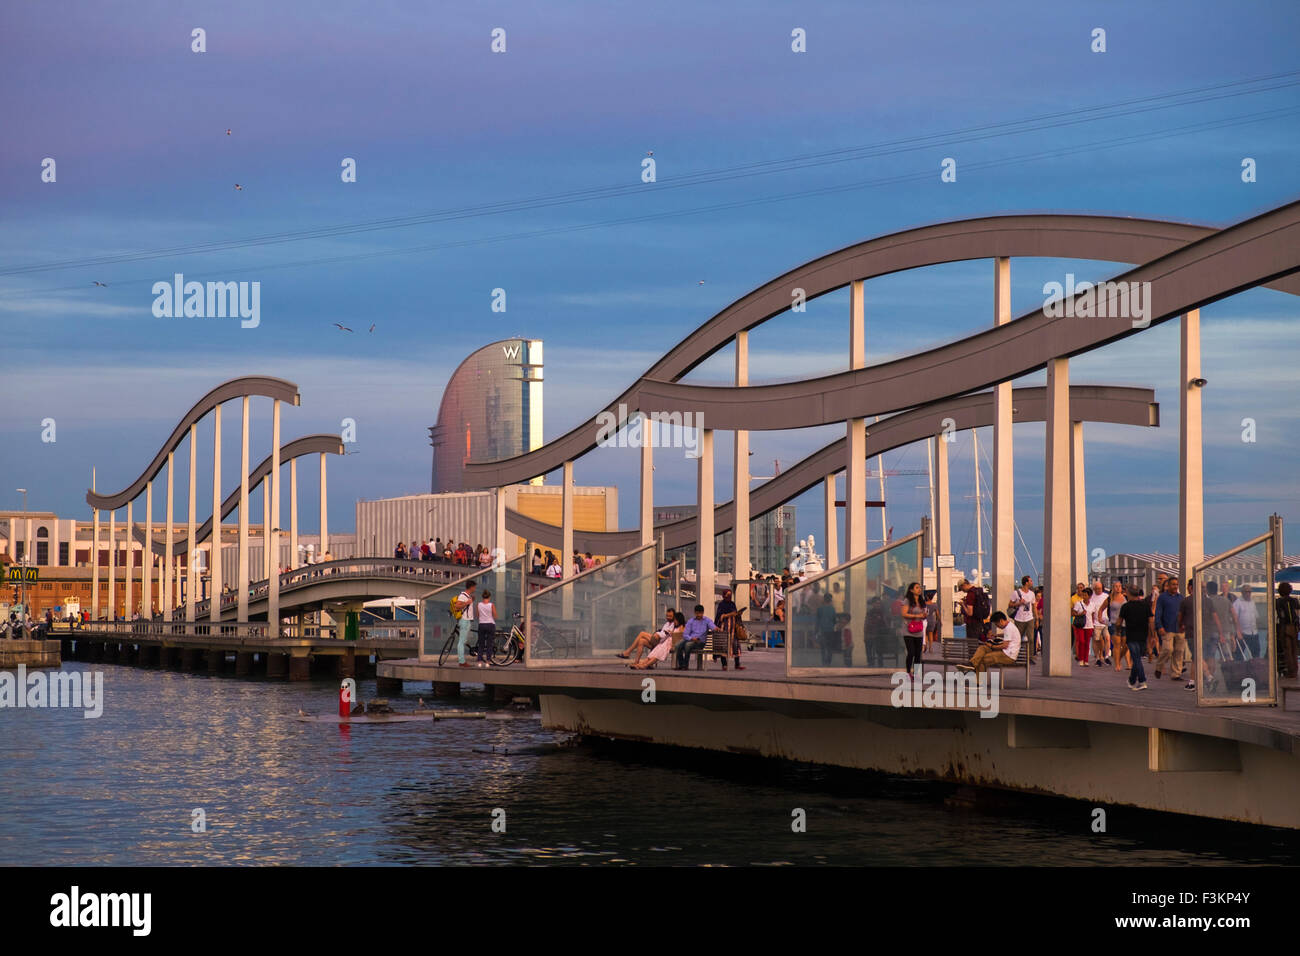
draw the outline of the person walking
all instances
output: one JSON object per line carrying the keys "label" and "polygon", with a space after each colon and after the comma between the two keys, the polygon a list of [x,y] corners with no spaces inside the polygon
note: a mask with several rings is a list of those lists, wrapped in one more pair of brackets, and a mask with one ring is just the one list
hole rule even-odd
{"label": "person walking", "polygon": [[1108,607],[1109,631],[1115,672],[1119,672],[1125,666],[1129,654],[1125,635],[1126,625],[1121,615],[1122,608],[1128,600],[1124,586],[1117,579],[1112,586]]}
{"label": "person walking", "polygon": [[1110,664],[1110,644],[1108,622],[1109,595],[1105,590],[1100,579],[1094,579],[1091,592],[1088,597],[1088,615],[1092,641],[1092,648],[1096,658],[1095,665],[1099,667]]}
{"label": "person walking", "polygon": [[1159,650],[1155,665],[1154,675],[1157,680],[1161,678],[1163,670],[1168,669],[1172,679],[1180,679],[1187,654],[1187,641],[1181,625],[1181,610],[1183,599],[1179,592],[1178,577],[1168,577],[1164,585],[1164,592],[1157,597],[1154,621]]}
{"label": "person walking", "polygon": [[[1032,579],[1027,575],[1020,580],[1020,586],[1012,595],[1009,608],[1014,623],[1018,632],[1030,641],[1034,641],[1038,628],[1037,596],[1032,586]],[[1030,646],[1036,648],[1036,644]]]}
{"label": "person walking", "polygon": [[1292,596],[1292,586],[1288,581],[1278,584],[1275,605],[1278,651],[1278,663],[1282,676],[1291,679],[1297,677],[1297,637],[1300,632],[1300,600]]}
{"label": "person walking", "polygon": [[910,678],[915,673],[913,669],[920,666],[922,658],[922,647],[923,633],[927,616],[927,606],[921,583],[913,581],[909,584],[906,593],[906,600],[901,610],[901,615],[905,622],[904,644],[906,648],[906,658],[905,669]]}
{"label": "person walking", "polygon": [[[1187,666],[1191,670],[1185,685],[1185,689],[1195,689],[1197,656],[1195,652],[1196,646],[1194,580],[1190,578],[1187,581],[1187,594],[1180,600],[1177,627],[1184,636],[1184,649],[1187,656]],[[1178,675],[1174,675],[1174,679],[1179,679]]]}
{"label": "person walking", "polygon": [[1137,691],[1147,689],[1146,679],[1142,657],[1147,644],[1147,632],[1152,615],[1150,602],[1145,600],[1140,586],[1135,586],[1129,600],[1121,606],[1119,616],[1122,621],[1128,646],[1128,654],[1132,661],[1128,682],[1131,690]]}
{"label": "person walking", "polygon": [[1259,639],[1258,612],[1253,601],[1251,585],[1243,585],[1239,595],[1232,605],[1232,612],[1237,624],[1238,631],[1249,650],[1252,657],[1257,658],[1261,656],[1261,645]]}
{"label": "person walking", "polygon": [[[1164,572],[1157,572],[1155,586],[1150,595],[1149,599],[1154,617],[1156,610],[1156,605],[1160,596],[1165,593],[1168,580],[1172,577]],[[1149,632],[1148,643],[1148,662],[1155,662],[1160,652],[1160,641],[1154,628]],[[1172,578],[1177,582],[1178,578],[1175,574]]]}
{"label": "person walking", "polygon": [[1089,642],[1091,631],[1089,626],[1088,613],[1089,591],[1083,583],[1079,582],[1076,586],[1071,607],[1071,626],[1075,644],[1075,655],[1076,663],[1082,666],[1088,666]]}
{"label": "person walking", "polygon": [[987,641],[991,607],[987,594],[982,588],[963,578],[957,586],[963,595],[962,605],[966,637],[978,639],[981,643]]}
{"label": "person walking", "polygon": [[481,668],[491,666],[491,658],[495,645],[495,606],[491,600],[492,592],[485,589],[475,609],[476,619],[478,623],[477,666]]}

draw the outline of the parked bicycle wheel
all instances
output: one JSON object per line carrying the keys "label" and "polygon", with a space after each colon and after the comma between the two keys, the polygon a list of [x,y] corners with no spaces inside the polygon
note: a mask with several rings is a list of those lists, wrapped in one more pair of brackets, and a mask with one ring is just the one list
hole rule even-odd
{"label": "parked bicycle wheel", "polygon": [[494,648],[491,657],[492,663],[499,666],[509,666],[515,659],[516,644],[513,631],[505,634],[497,634]]}
{"label": "parked bicycle wheel", "polygon": [[438,660],[438,666],[444,666],[448,657],[451,652],[456,640],[456,630],[453,628],[446,639],[440,653]]}

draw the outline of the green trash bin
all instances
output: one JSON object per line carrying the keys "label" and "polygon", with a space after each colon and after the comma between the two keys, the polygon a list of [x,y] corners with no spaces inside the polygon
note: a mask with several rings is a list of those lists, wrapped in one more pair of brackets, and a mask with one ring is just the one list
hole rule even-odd
{"label": "green trash bin", "polygon": [[348,641],[354,641],[358,640],[359,634],[359,613],[355,611],[347,611],[345,621],[345,630],[344,639]]}

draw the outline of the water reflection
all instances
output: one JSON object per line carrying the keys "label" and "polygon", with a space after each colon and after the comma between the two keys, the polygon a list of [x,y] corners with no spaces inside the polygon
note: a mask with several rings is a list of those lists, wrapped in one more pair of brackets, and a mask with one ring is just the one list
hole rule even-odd
{"label": "water reflection", "polygon": [[[1112,807],[1105,836],[1090,833],[1088,808],[1076,802],[983,793],[973,809],[944,802],[954,788],[938,783],[632,745],[563,747],[533,719],[456,720],[373,726],[299,722],[297,712],[328,714],[337,705],[333,681],[291,684],[99,665],[105,673],[105,714],[93,721],[72,710],[0,710],[0,865],[354,864],[705,865],[1019,864],[1028,858],[1046,864],[1300,863],[1287,834]],[[489,698],[468,691],[463,698],[426,706],[489,710]],[[390,696],[399,710],[413,710],[426,685]],[[792,808],[806,810],[807,833],[790,831]],[[206,812],[207,831],[191,832],[192,809]],[[504,810],[505,832],[493,832],[493,810]],[[361,681],[361,696],[375,697],[374,683]]]}

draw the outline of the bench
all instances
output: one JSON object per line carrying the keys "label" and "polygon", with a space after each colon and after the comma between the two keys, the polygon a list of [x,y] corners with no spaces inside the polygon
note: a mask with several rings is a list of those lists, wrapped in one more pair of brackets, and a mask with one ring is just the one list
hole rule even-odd
{"label": "bench", "polygon": [[[725,658],[731,655],[730,632],[714,628],[708,632],[703,642],[693,642],[694,646],[689,649],[687,655],[687,668],[689,669],[690,657],[696,656],[696,670],[705,670],[705,659],[712,660],[712,655],[717,654],[723,656],[725,670]],[[676,646],[672,651],[675,655]]]}
{"label": "bench", "polygon": [[[949,666],[968,665],[980,645],[979,639],[969,638],[947,639],[939,641],[940,655],[938,662],[944,674]],[[998,670],[999,688],[1003,688],[1003,670],[1010,669],[1023,668],[1025,676],[1024,689],[1029,689],[1030,684],[1031,648],[1032,637],[1026,640],[1022,635],[1019,651],[1013,664],[989,665],[988,670]],[[922,670],[927,661],[922,660]],[[934,663],[933,657],[929,662]]]}

